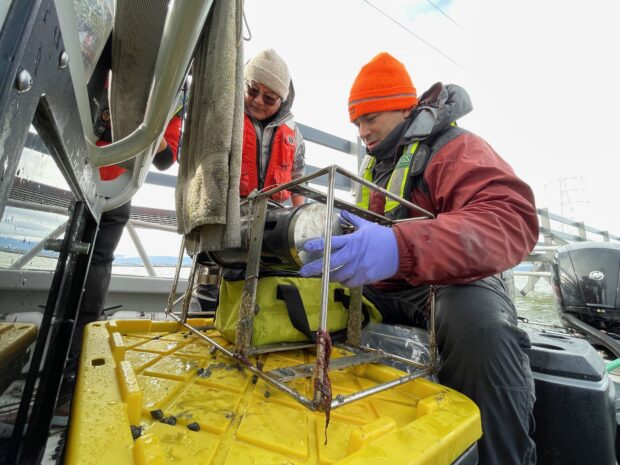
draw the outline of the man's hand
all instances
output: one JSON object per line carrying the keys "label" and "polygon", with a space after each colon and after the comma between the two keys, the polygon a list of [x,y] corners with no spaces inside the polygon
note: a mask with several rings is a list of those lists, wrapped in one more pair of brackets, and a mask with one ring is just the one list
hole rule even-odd
{"label": "man's hand", "polygon": [[[348,212],[343,210],[341,217],[353,225],[357,231],[350,234],[332,237],[332,248],[330,268],[330,280],[341,282],[344,286],[352,287],[375,282],[392,277],[398,270],[399,264],[398,247],[395,235],[391,228],[372,223]],[[300,270],[301,276],[306,277],[320,275],[322,271],[322,259],[318,259],[303,266]],[[324,238],[307,241],[304,245],[305,251],[314,252],[324,250]]]}

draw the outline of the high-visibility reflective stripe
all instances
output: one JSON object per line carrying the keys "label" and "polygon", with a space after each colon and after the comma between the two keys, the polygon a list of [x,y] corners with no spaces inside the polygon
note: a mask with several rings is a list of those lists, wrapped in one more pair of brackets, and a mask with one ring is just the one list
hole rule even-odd
{"label": "high-visibility reflective stripe", "polygon": [[[404,199],[406,194],[405,189],[412,161],[420,141],[416,141],[403,150],[403,154],[399,159],[392,173],[386,189],[390,192]],[[360,208],[369,209],[370,193],[370,189],[365,186],[358,184],[356,191],[356,203]],[[363,159],[360,171],[360,176],[372,183],[372,169],[376,161],[375,157],[367,155]],[[386,214],[401,205],[399,202],[386,198],[384,213]],[[449,124],[456,127],[457,123],[455,121]]]}
{"label": "high-visibility reflective stripe", "polygon": [[[370,189],[363,185],[358,183],[356,191],[356,205],[367,210],[369,209]],[[365,155],[360,168],[360,176],[366,180],[372,183],[372,169],[376,161],[375,156]]]}
{"label": "high-visibility reflective stripe", "polygon": [[[403,149],[403,154],[399,159],[392,173],[386,189],[390,192],[404,199],[405,192],[404,192],[411,162],[420,141],[417,141]],[[358,184],[356,192],[356,206],[369,210],[370,190],[368,187]],[[360,171],[360,176],[372,183],[372,169],[376,161],[375,157],[367,155],[363,159]],[[384,211],[386,213],[401,205],[398,202],[387,198]]]}
{"label": "high-visibility reflective stripe", "polygon": [[[392,173],[386,189],[391,193],[403,198],[405,194],[404,190],[409,173],[409,169],[411,165],[411,160],[418,146],[419,140],[404,149],[404,151]],[[385,213],[392,211],[400,205],[400,203],[387,197],[384,209]]]}

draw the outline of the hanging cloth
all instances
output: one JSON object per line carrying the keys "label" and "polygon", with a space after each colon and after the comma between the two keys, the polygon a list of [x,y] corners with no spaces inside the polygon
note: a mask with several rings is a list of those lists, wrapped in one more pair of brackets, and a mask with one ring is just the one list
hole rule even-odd
{"label": "hanging cloth", "polygon": [[241,1],[215,1],[194,57],[188,112],[182,142],[183,151],[181,155],[176,190],[176,205],[178,232],[186,236],[186,246],[189,254],[240,246],[240,211],[239,188],[242,147],[243,109],[243,72],[242,7]]}

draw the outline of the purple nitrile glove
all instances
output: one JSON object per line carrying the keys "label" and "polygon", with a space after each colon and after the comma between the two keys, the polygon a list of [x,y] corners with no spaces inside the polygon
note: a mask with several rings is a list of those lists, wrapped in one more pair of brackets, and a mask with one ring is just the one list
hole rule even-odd
{"label": "purple nitrile glove", "polygon": [[[350,234],[332,237],[332,248],[330,268],[330,281],[337,281],[348,287],[354,287],[375,282],[392,277],[397,273],[399,265],[398,247],[395,235],[391,228],[368,221],[346,211],[341,211],[341,217],[355,227],[356,231]],[[320,275],[322,271],[322,258],[305,264],[300,270],[301,276],[306,277]],[[314,252],[324,250],[324,238],[309,240],[304,245],[305,251]]]}

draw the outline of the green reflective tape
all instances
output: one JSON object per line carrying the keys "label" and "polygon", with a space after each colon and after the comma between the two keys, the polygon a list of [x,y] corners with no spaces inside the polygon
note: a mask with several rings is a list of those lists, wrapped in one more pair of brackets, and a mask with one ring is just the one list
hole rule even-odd
{"label": "green reflective tape", "polygon": [[[386,190],[403,199],[405,195],[405,188],[410,169],[411,163],[420,141],[417,141],[405,148],[392,173],[389,181]],[[356,191],[356,205],[361,208],[369,209],[370,193],[370,189],[364,185],[358,184]],[[375,157],[367,155],[363,159],[360,171],[360,176],[372,183],[372,169],[376,161]],[[384,210],[385,213],[392,211],[401,204],[397,201],[387,198]]]}
{"label": "green reflective tape", "polygon": [[[370,189],[364,185],[357,183],[356,194],[356,205],[361,208],[368,210],[369,208],[370,193]],[[376,161],[374,156],[366,155],[363,160],[360,170],[360,176],[367,181],[372,182],[372,169]]]}
{"label": "green reflective tape", "polygon": [[404,168],[408,168],[412,157],[412,153],[407,153],[400,157],[400,158],[395,168],[395,169]]}
{"label": "green reflective tape", "polygon": [[[408,177],[412,159],[419,143],[418,141],[405,148],[402,155],[399,159],[387,185],[387,190],[391,193],[401,198],[404,198],[406,182]],[[398,201],[386,198],[385,209],[384,208],[385,213],[389,212],[401,205]]]}

